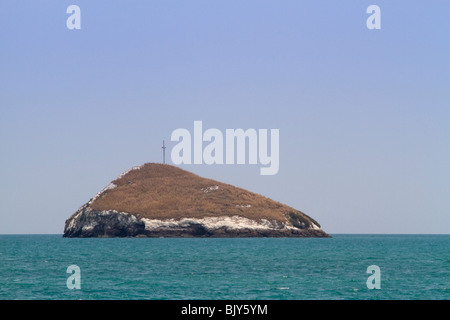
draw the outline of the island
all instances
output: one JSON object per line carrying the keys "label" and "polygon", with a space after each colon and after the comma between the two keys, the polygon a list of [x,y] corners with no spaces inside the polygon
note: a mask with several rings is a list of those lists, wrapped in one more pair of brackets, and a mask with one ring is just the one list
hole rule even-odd
{"label": "island", "polygon": [[175,166],[158,163],[148,163],[134,167],[123,173],[98,193],[66,220],[63,237],[73,238],[106,237],[330,237],[314,219],[302,212],[291,207],[250,191],[211,179],[204,178]]}

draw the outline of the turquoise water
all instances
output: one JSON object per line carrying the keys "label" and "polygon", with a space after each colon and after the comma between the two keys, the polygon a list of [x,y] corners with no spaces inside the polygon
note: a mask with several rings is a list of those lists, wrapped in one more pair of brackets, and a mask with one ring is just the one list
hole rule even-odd
{"label": "turquoise water", "polygon": [[[450,299],[450,235],[333,235],[331,239],[277,238],[211,239],[127,238],[99,239],[68,239],[58,235],[0,235],[0,299],[251,299],[446,299]],[[66,272],[69,265],[77,265],[80,269],[81,290],[69,290],[66,283],[70,274]],[[380,289],[368,289],[366,283],[370,274],[366,273],[369,265],[377,265],[380,269]]]}

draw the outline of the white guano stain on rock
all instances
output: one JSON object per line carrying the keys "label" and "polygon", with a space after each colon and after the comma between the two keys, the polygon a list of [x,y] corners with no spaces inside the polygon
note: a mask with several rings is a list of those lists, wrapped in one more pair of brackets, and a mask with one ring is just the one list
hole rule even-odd
{"label": "white guano stain on rock", "polygon": [[[214,230],[222,228],[225,228],[233,230],[246,229],[258,229],[262,230],[271,229],[280,229],[280,227],[268,220],[262,219],[258,221],[238,216],[226,216],[224,217],[189,218],[184,218],[179,220],[171,219],[164,220],[143,218],[142,220],[145,224],[145,229],[151,231],[157,229],[168,229],[181,227],[182,228],[192,224],[197,224],[201,225],[208,230]],[[286,224],[283,224],[283,228],[293,228]]]}
{"label": "white guano stain on rock", "polygon": [[219,186],[217,185],[213,185],[215,186],[212,186],[200,189],[205,193],[208,193],[212,191],[218,190],[219,188]]}

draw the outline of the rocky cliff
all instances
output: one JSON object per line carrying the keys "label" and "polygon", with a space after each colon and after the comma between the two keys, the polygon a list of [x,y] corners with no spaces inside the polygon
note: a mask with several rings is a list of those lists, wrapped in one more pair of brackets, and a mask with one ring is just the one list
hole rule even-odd
{"label": "rocky cliff", "polygon": [[64,237],[329,237],[316,221],[302,212],[285,205],[249,191],[216,181],[203,178],[174,166],[150,163],[133,168],[122,174],[75,212],[65,223]]}

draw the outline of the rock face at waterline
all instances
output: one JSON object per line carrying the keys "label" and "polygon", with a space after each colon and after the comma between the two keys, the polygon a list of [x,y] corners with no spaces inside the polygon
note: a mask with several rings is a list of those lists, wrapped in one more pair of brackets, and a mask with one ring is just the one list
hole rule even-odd
{"label": "rock face at waterline", "polygon": [[213,180],[203,178],[174,166],[163,164],[148,163],[131,169],[122,174],[75,212],[65,223],[64,237],[329,237],[315,220],[300,211],[262,196],[240,188]]}

